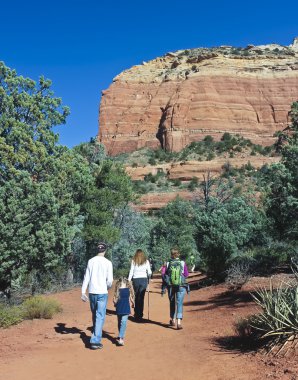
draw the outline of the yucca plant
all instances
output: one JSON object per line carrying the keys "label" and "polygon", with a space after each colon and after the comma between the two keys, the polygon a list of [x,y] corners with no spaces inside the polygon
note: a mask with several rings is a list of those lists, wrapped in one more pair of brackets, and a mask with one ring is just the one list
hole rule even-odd
{"label": "yucca plant", "polygon": [[263,312],[255,316],[252,324],[252,328],[262,332],[262,338],[270,338],[270,344],[272,349],[279,347],[278,353],[290,342],[296,347],[298,335],[298,285],[294,286],[285,282],[280,285],[277,289],[273,289],[271,281],[270,284],[270,289],[259,289],[253,297],[256,303],[262,308]]}

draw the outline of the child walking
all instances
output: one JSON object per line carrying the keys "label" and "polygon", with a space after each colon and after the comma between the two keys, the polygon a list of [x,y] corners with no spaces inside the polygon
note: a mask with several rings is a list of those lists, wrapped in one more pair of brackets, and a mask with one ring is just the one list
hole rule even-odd
{"label": "child walking", "polygon": [[167,284],[165,280],[165,276],[167,268],[167,262],[163,262],[163,265],[160,267],[159,272],[161,273],[162,281],[161,292],[161,296],[163,296],[165,294],[167,286]]}
{"label": "child walking", "polygon": [[114,296],[113,301],[116,308],[116,312],[118,320],[118,328],[119,334],[117,339],[117,343],[120,347],[124,345],[124,340],[127,324],[128,317],[131,313],[130,306],[134,307],[134,291],[132,286],[130,282],[124,277],[120,277],[116,283]]}

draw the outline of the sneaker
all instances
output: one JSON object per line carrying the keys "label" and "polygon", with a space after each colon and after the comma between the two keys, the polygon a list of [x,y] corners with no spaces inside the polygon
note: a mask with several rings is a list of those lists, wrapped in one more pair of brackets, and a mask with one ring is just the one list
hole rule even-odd
{"label": "sneaker", "polygon": [[117,342],[119,346],[124,346],[124,340],[120,338],[119,338],[118,342]]}
{"label": "sneaker", "polygon": [[179,330],[183,329],[182,325],[181,324],[177,324],[177,329]]}
{"label": "sneaker", "polygon": [[175,322],[172,320],[170,320],[169,325],[171,326],[175,326]]}
{"label": "sneaker", "polygon": [[96,344],[91,344],[91,348],[92,350],[101,349],[103,348],[103,345],[100,343]]}

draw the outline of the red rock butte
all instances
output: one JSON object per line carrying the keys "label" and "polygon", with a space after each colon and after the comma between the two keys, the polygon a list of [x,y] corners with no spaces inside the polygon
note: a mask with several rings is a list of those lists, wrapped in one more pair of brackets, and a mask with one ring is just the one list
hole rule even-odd
{"label": "red rock butte", "polygon": [[274,141],[273,135],[276,131],[284,129],[288,123],[288,113],[293,102],[298,100],[298,37],[289,47],[275,44],[256,46],[250,45],[245,48],[236,48],[229,46],[222,46],[215,48],[201,48],[177,51],[133,67],[119,74],[107,90],[102,92],[100,108],[98,140],[104,144],[109,155],[115,155],[125,152],[130,152],[146,147],[155,149],[161,147],[170,151],[179,151],[192,142],[201,140],[205,135],[211,135],[218,141],[224,132],[240,135],[262,145],[271,145]]}

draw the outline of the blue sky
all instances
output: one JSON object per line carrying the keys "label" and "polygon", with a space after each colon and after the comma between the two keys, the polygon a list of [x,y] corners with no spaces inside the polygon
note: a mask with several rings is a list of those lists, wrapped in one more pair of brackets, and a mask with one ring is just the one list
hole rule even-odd
{"label": "blue sky", "polygon": [[88,141],[98,133],[98,111],[101,91],[109,87],[113,78],[123,70],[171,51],[196,47],[209,47],[223,45],[244,46],[251,44],[277,43],[288,46],[298,34],[298,2],[290,0],[278,1],[258,0],[240,1],[216,0],[212,1],[188,0],[156,0],[146,1],[94,0],[8,1],[0,0],[0,33],[1,37],[0,50],[0,59],[8,66],[17,70],[18,74],[37,80],[40,74],[52,80],[55,95],[63,99],[63,103],[72,109],[66,125],[57,128],[61,144],[71,147],[82,142]]}

